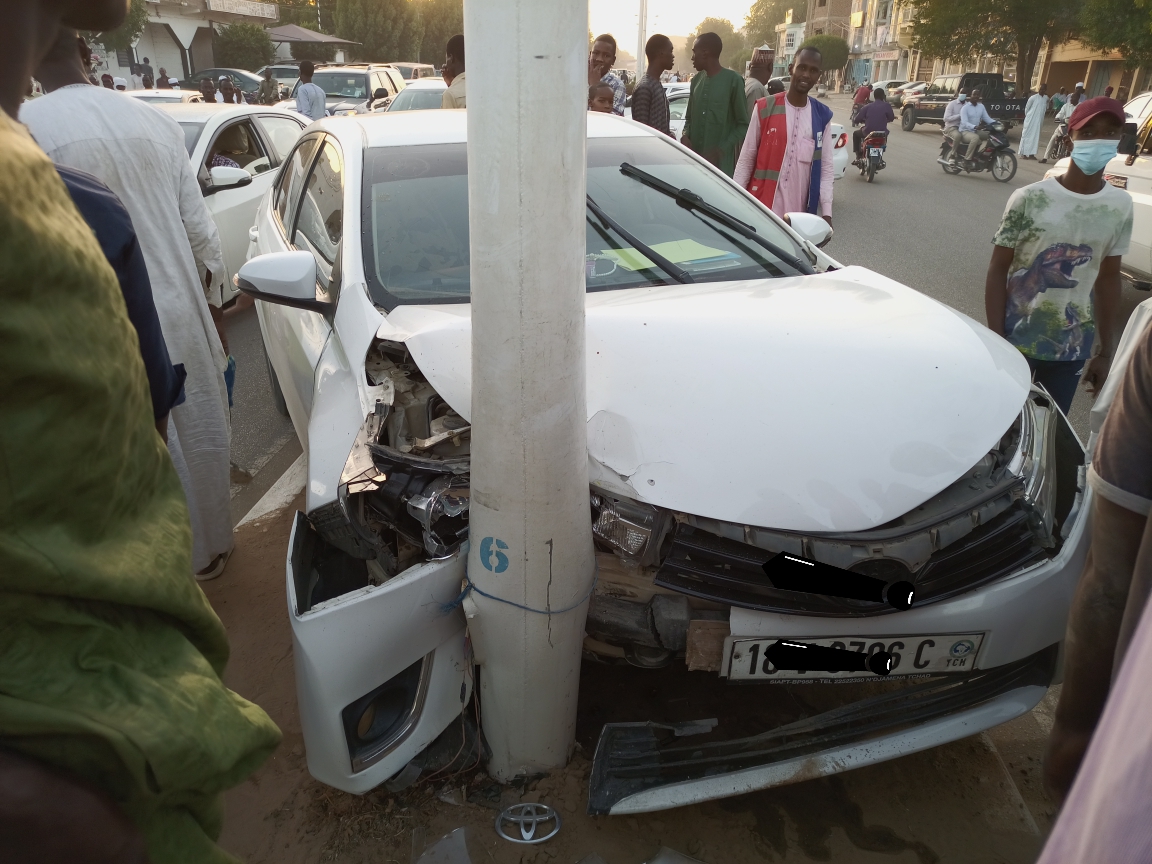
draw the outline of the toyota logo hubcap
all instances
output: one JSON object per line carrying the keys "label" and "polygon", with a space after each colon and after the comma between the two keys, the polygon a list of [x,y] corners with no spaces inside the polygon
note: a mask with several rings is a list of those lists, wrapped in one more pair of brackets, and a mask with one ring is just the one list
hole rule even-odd
{"label": "toyota logo hubcap", "polygon": [[510,806],[497,817],[495,827],[499,836],[511,842],[521,844],[534,844],[543,842],[555,836],[560,830],[561,820],[559,814],[552,808],[546,805],[537,803],[523,803]]}

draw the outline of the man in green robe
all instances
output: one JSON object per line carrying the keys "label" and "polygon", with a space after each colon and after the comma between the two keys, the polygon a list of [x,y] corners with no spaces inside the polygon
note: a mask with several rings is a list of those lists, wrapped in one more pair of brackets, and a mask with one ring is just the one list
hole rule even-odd
{"label": "man in green robe", "polygon": [[692,62],[698,72],[692,79],[682,139],[682,143],[722,170],[729,177],[733,176],[739,148],[747,132],[749,121],[743,78],[735,72],[720,65],[719,59],[723,46],[722,40],[716,33],[708,32],[696,38],[692,51]]}
{"label": "man in green robe", "polygon": [[180,482],[156,426],[140,346],[114,272],[49,160],[15,118],[32,71],[54,42],[59,23],[86,30],[112,31],[126,18],[128,0],[0,0],[6,26],[0,32],[0,409],[0,859],[25,864],[224,864],[235,860],[215,844],[221,828],[221,793],[250,775],[278,745],[280,732],[261,709],[225,688],[221,680],[229,649],[224,629],[192,576],[190,519]]}

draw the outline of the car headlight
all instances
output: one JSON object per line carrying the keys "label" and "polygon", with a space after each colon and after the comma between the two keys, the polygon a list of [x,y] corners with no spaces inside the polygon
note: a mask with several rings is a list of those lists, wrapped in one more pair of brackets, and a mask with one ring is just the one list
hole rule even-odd
{"label": "car headlight", "polygon": [[333,116],[351,116],[357,113],[354,109],[347,109],[345,110],[339,110],[333,112]]}
{"label": "car headlight", "polygon": [[1008,467],[1011,472],[1023,479],[1022,503],[1030,518],[1030,525],[1042,545],[1049,547],[1054,545],[1053,529],[1055,518],[1056,493],[1055,436],[1058,419],[1051,398],[1035,389],[1026,402],[1021,415],[1020,438],[1019,445]]}
{"label": "car headlight", "polygon": [[624,556],[635,559],[642,564],[656,564],[660,544],[670,521],[669,514],[649,505],[626,499],[614,498],[597,491],[590,495],[594,537]]}

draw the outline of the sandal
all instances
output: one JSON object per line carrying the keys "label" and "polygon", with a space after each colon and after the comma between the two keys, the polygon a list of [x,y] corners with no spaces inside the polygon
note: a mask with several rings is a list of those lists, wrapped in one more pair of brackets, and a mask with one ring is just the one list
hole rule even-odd
{"label": "sandal", "polygon": [[205,571],[194,574],[196,581],[201,582],[209,581],[217,578],[224,572],[233,550],[229,550],[228,552],[222,553],[216,557]]}

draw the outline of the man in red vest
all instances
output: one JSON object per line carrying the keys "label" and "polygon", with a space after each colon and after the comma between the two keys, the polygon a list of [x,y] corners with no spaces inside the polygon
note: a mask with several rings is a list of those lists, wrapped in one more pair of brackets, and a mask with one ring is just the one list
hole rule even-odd
{"label": "man in red vest", "polygon": [[806,212],[822,216],[830,225],[833,188],[833,174],[831,129],[832,109],[807,95],[822,74],[822,54],[815,47],[802,47],[796,54],[790,69],[791,77],[788,91],[758,100],[737,164],[734,179],[780,217],[789,212]]}

